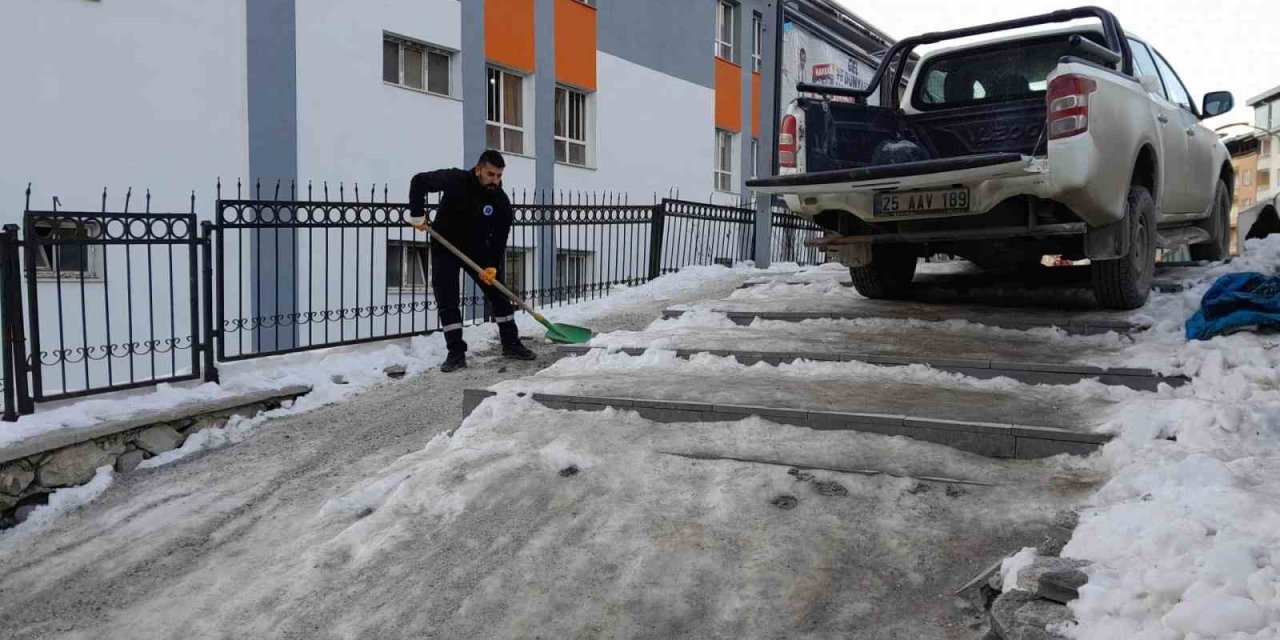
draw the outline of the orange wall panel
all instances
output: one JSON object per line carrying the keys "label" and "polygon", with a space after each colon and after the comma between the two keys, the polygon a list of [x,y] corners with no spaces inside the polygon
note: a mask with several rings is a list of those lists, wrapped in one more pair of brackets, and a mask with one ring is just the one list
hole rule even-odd
{"label": "orange wall panel", "polygon": [[597,10],[577,0],[556,0],[555,11],[555,42],[556,78],[560,82],[589,90],[596,89],[597,33]]}
{"label": "orange wall panel", "polygon": [[760,73],[752,73],[752,107],[751,111],[752,127],[752,136],[758,139],[760,135],[761,115],[761,97],[762,77]]}
{"label": "orange wall panel", "polygon": [[535,70],[535,38],[534,19],[535,13],[534,0],[485,0],[485,53],[488,61],[521,70],[531,72]]}
{"label": "orange wall panel", "polygon": [[742,67],[716,57],[715,62],[715,122],[717,128],[734,132],[742,132]]}

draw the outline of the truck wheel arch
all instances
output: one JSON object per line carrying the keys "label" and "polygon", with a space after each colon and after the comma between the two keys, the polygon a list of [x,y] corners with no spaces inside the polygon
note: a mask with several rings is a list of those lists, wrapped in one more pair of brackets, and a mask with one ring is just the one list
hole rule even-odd
{"label": "truck wheel arch", "polygon": [[1154,147],[1149,141],[1144,141],[1140,145],[1133,162],[1133,172],[1131,177],[1130,186],[1141,186],[1146,187],[1155,201],[1157,212],[1161,210],[1163,195],[1160,182],[1159,166],[1159,159]]}

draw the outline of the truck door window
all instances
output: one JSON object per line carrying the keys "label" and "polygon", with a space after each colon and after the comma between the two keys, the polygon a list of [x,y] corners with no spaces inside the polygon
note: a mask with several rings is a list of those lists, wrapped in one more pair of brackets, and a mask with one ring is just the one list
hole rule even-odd
{"label": "truck door window", "polygon": [[1190,95],[1174,71],[1157,51],[1155,55],[1155,61],[1158,68],[1170,101],[1191,112],[1196,112],[1191,105]]}
{"label": "truck door window", "polygon": [[1152,94],[1162,98],[1166,98],[1168,93],[1163,90],[1164,85],[1154,60],[1151,54],[1144,43],[1129,38],[1129,42],[1132,52],[1135,71],[1139,77],[1144,76],[1148,76],[1156,78],[1161,88],[1160,93]]}

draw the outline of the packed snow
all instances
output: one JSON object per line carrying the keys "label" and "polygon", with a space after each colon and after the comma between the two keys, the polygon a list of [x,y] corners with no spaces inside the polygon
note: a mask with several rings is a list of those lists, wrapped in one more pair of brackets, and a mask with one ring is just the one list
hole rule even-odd
{"label": "packed snow", "polygon": [[[1185,292],[1154,295],[1142,310],[1121,316],[1150,328],[1130,335],[1068,336],[1049,329],[1032,331],[1035,338],[1093,350],[1116,366],[1144,366],[1193,378],[1186,386],[1143,393],[1086,382],[1054,388],[1065,403],[1107,402],[1099,429],[1117,437],[1090,458],[1061,457],[1032,462],[984,459],[925,443],[865,434],[804,430],[751,418],[729,424],[656,424],[628,411],[568,412],[545,409],[518,391],[582,392],[608,377],[634,386],[684,383],[694,393],[699,379],[832,380],[847,388],[877,378],[983,392],[1034,393],[1034,388],[1008,380],[973,380],[919,366],[882,369],[858,363],[799,362],[775,367],[704,354],[683,361],[668,351],[690,335],[741,336],[744,330],[784,346],[806,329],[848,333],[934,330],[997,339],[1015,336],[958,321],[842,321],[732,326],[714,303],[697,303],[685,318],[653,323],[647,331],[600,336],[591,355],[563,360],[530,379],[504,383],[451,435],[442,435],[309,512],[271,525],[276,546],[252,549],[221,578],[245,587],[218,603],[215,613],[248,635],[267,635],[315,615],[340,637],[375,636],[428,628],[453,637],[610,636],[728,637],[847,633],[872,616],[888,621],[867,638],[920,632],[911,625],[952,605],[910,599],[963,576],[942,572],[1035,543],[1024,538],[1061,508],[1084,502],[1079,527],[1061,555],[1089,560],[1089,580],[1071,606],[1079,624],[1060,631],[1081,640],[1280,639],[1280,338],[1247,332],[1187,344],[1182,324],[1218,274],[1249,270],[1272,274],[1280,260],[1280,238],[1251,242],[1245,257],[1194,272]],[[316,384],[317,391],[266,417],[234,423],[190,443],[195,448],[235,442],[263,420],[335,402],[380,382],[385,364],[406,363],[412,373],[435,365],[443,347],[434,336],[402,344],[289,356],[228,378],[227,385]],[[731,293],[727,302],[795,309],[830,303],[864,304],[830,266],[796,272],[779,267],[764,284]],[[658,314],[673,293],[715,279],[760,277],[750,269],[698,268],[552,314],[557,321],[579,323],[617,312]],[[19,428],[62,428],[125,414],[148,402],[168,406],[219,391],[200,386],[49,410]],[[36,518],[41,523],[92,498],[111,482],[110,469]],[[189,608],[154,620],[156,633],[175,632],[210,612]],[[914,492],[924,476],[963,479],[963,492]],[[142,601],[107,616],[107,628],[122,628],[154,602]],[[1009,588],[1033,554],[1025,549],[1002,564],[1002,580]],[[208,595],[189,579],[173,587],[174,602]],[[608,352],[621,346],[648,347],[640,357]],[[491,327],[467,336],[473,344],[492,341]],[[807,473],[803,481],[789,468],[848,468]],[[846,493],[820,491],[818,483],[835,482]],[[352,384],[330,384],[333,373],[344,373]],[[951,553],[963,535],[964,561]],[[889,584],[894,598],[877,596]]]}

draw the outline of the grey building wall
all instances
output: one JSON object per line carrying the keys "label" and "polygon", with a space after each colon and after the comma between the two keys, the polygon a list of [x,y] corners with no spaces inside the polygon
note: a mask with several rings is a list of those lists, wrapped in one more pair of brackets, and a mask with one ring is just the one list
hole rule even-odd
{"label": "grey building wall", "polygon": [[[599,50],[609,54],[706,87],[714,87],[714,64],[715,4],[710,0],[600,0],[597,27]],[[698,4],[705,4],[705,10],[695,10]]]}
{"label": "grey building wall", "polygon": [[[534,96],[535,124],[534,128],[535,178],[536,197],[541,201],[552,199],[555,189],[554,115],[556,78],[555,53],[555,0],[535,0],[535,61],[537,72],[535,77]],[[551,226],[540,227],[538,242],[540,263],[537,270],[539,277],[538,288],[549,290],[556,283],[555,231]]]}
{"label": "grey building wall", "polygon": [[[287,186],[297,178],[298,125],[297,121],[296,42],[296,21],[295,0],[245,0],[247,13],[246,37],[247,55],[248,139],[250,186],[262,182],[265,194],[274,194],[277,180]],[[262,259],[249,258],[252,288],[251,314],[258,319],[295,314],[297,261],[295,232],[289,228],[253,231],[250,237],[250,256],[268,256]],[[286,349],[297,345],[296,326],[255,330],[254,343],[258,350]]]}

